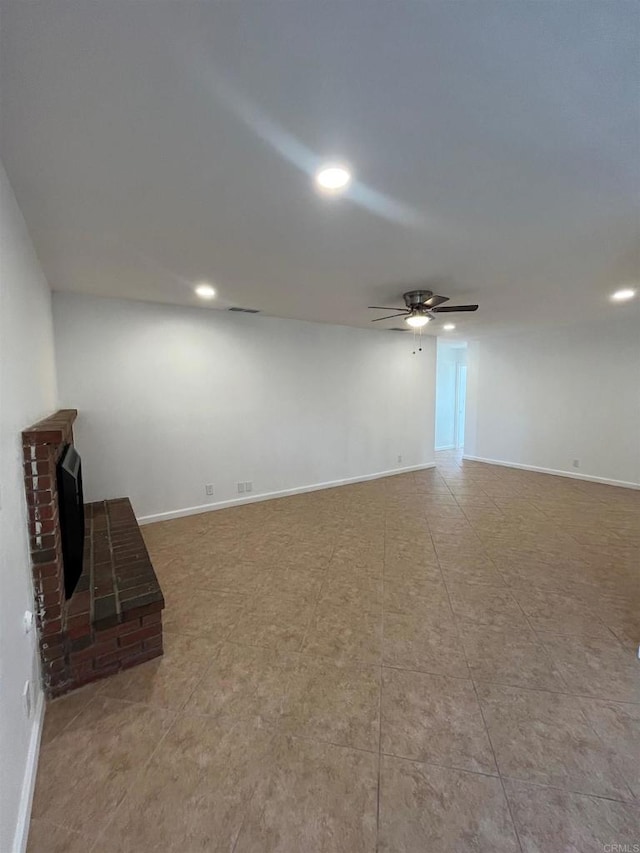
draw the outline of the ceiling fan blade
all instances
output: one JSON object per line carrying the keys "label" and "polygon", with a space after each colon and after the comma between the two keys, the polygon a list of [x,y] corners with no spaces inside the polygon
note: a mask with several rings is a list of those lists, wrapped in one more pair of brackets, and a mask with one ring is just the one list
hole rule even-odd
{"label": "ceiling fan blade", "polygon": [[449,306],[443,307],[436,307],[431,309],[434,313],[469,312],[473,312],[477,310],[479,306],[477,304],[475,305]]}
{"label": "ceiling fan blade", "polygon": [[387,310],[396,311],[405,310],[398,307],[380,306],[368,306],[369,309],[382,310]]}
{"label": "ceiling fan blade", "polygon": [[449,301],[449,297],[447,297],[436,295],[431,295],[423,304],[427,307],[431,309],[445,302]]}
{"label": "ceiling fan blade", "polygon": [[411,312],[407,311],[403,311],[403,312],[396,314],[389,315],[384,317],[377,318],[371,321],[372,322],[376,322],[401,316],[406,316]]}

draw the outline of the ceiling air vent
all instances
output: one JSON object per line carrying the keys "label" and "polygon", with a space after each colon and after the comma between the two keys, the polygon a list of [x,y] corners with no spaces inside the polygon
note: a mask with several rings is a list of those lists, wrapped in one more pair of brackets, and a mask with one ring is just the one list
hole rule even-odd
{"label": "ceiling air vent", "polygon": [[231,307],[227,310],[234,312],[254,314],[260,313],[259,309],[250,309],[239,307]]}

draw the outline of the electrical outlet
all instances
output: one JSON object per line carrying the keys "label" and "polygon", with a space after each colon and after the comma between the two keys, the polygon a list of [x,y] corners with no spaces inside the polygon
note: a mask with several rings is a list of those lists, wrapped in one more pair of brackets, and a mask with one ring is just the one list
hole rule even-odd
{"label": "electrical outlet", "polygon": [[245,483],[243,482],[238,482],[237,486],[237,490],[240,494],[245,492]]}
{"label": "electrical outlet", "polygon": [[205,491],[207,496],[213,496],[214,492],[214,488],[213,484],[206,484],[205,487]]}
{"label": "electrical outlet", "polygon": [[574,459],[573,462],[573,467],[575,468],[579,468],[580,466],[580,460],[578,459]]}
{"label": "electrical outlet", "polygon": [[250,481],[248,481],[244,483],[245,488],[245,492],[251,492],[252,490],[252,482]]}
{"label": "electrical outlet", "polygon": [[27,718],[31,718],[32,710],[32,698],[30,680],[25,681],[22,693],[23,695],[23,705]]}
{"label": "electrical outlet", "polygon": [[402,463],[402,455],[398,455],[397,457],[397,461],[398,463]]}

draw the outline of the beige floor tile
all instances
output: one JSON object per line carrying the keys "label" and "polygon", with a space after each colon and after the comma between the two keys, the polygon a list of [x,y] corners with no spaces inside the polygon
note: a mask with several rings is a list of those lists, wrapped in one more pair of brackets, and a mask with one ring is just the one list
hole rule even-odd
{"label": "beige floor tile", "polygon": [[506,780],[505,786],[512,813],[522,846],[523,853],[558,853],[562,851],[575,851],[579,853],[601,853],[614,850],[633,850],[640,837],[640,811],[637,806],[614,801]]}
{"label": "beige floor tile", "polygon": [[386,578],[384,582],[383,594],[384,612],[404,613],[420,615],[426,618],[431,614],[447,615],[453,619],[448,593],[445,584],[440,580],[429,580],[416,584]]}
{"label": "beige floor tile", "polygon": [[602,851],[605,843],[627,843],[640,805],[638,766],[640,687],[635,651],[640,641],[639,494],[627,490],[461,460],[459,452],[443,452],[435,469],[148,525],[143,531],[165,595],[165,656],[51,703],[46,712],[29,853],[88,852],[100,829],[115,816],[98,843],[98,853],[200,853],[237,848],[236,852],[374,850],[378,736],[382,733],[383,758],[379,850],[436,853],[512,850],[513,839],[493,755],[497,753],[525,853]]}
{"label": "beige floor tile", "polygon": [[479,624],[528,627],[525,615],[507,588],[485,586],[480,584],[463,584],[446,582],[450,596],[452,609],[456,617],[462,620]]}
{"label": "beige floor tile", "polygon": [[238,838],[234,853],[291,853],[295,851],[321,851],[325,853],[374,853],[376,846],[376,827],[378,756],[370,753],[327,744],[289,738],[278,738],[270,762],[270,771],[260,779]]}
{"label": "beige floor tile", "polygon": [[70,829],[55,825],[47,821],[33,819],[30,824],[27,848],[27,853],[89,853],[95,839],[91,834],[85,835]]}
{"label": "beige floor tile", "polygon": [[502,576],[490,560],[476,560],[463,557],[457,559],[439,560],[442,574],[445,580],[453,584],[457,583],[464,584],[481,584],[496,587],[504,586],[505,582]]}
{"label": "beige floor tile", "polygon": [[199,588],[195,592],[184,590],[175,599],[170,595],[166,595],[166,607],[163,614],[163,624],[166,631],[202,636],[216,641],[225,639],[238,622],[240,616],[248,601],[246,596],[236,593]]}
{"label": "beige floor tile", "polygon": [[380,667],[339,663],[326,659],[320,659],[302,655],[287,687],[286,709],[281,721],[281,729],[288,734],[377,752],[379,747],[379,717],[381,678]]}
{"label": "beige floor tile", "polygon": [[261,724],[275,724],[283,713],[290,680],[298,662],[297,656],[271,649],[236,645],[226,642],[195,688],[185,708],[185,713],[211,716],[220,722],[232,723],[239,720],[248,721],[253,720]]}
{"label": "beige floor tile", "polygon": [[504,776],[540,784],[556,786],[587,794],[629,800],[632,796],[615,762],[613,752],[604,745],[587,721],[578,698],[567,695],[479,683],[477,689],[500,772]]}
{"label": "beige floor tile", "polygon": [[251,797],[260,778],[264,776],[270,763],[271,732],[250,723],[220,724],[211,718],[180,715],[145,770],[139,777],[108,827],[98,840],[94,853],[145,853],[152,850],[168,853],[222,853],[233,849]]}
{"label": "beige floor tile", "polygon": [[538,632],[552,633],[558,635],[599,636],[611,639],[611,633],[595,613],[576,597],[532,589],[521,590],[514,587],[512,594],[527,616],[531,627]]}
{"label": "beige floor tile", "polygon": [[383,628],[383,663],[387,666],[453,676],[468,677],[469,673],[462,644],[450,610],[447,605],[439,611],[409,613],[385,612]]}
{"label": "beige floor tile", "polygon": [[253,598],[239,618],[235,627],[228,637],[231,642],[246,645],[252,645],[293,652],[299,651],[314,608],[313,604],[304,599],[284,597],[279,591],[273,591],[268,595],[259,595]]}
{"label": "beige floor tile", "polygon": [[58,699],[46,703],[42,737],[42,744],[48,743],[69,725],[101,690],[105,682],[97,682],[72,692]]}
{"label": "beige floor tile", "polygon": [[640,801],[640,704],[604,702],[597,700],[582,700],[581,705],[588,720],[602,741],[612,752],[616,764],[636,798]]}
{"label": "beige floor tile", "polygon": [[333,602],[337,608],[356,608],[379,613],[383,597],[383,582],[381,577],[377,577],[367,573],[354,572],[350,574],[329,571],[325,576],[319,599],[320,603]]}
{"label": "beige floor tile", "polygon": [[184,706],[202,676],[215,659],[221,644],[213,642],[207,638],[165,631],[163,636],[164,650],[163,656],[122,672],[104,681],[101,694],[111,698],[143,703],[152,706],[174,710],[178,710]]}
{"label": "beige floor tile", "polygon": [[383,673],[381,739],[382,752],[400,757],[492,774],[496,773],[495,762],[473,685],[470,680],[384,668]]}
{"label": "beige floor tile", "polygon": [[385,565],[384,582],[385,605],[391,606],[391,602],[396,602],[401,609],[405,608],[404,600],[416,597],[438,601],[448,601],[448,596],[442,580],[440,569],[434,566],[427,571],[413,569],[405,571],[396,566],[391,569]]}
{"label": "beige floor tile", "polygon": [[583,637],[560,637],[546,634],[540,636],[544,645],[560,671],[570,692],[598,698],[623,702],[640,702],[640,670],[635,654],[613,638],[609,640],[601,638]]}
{"label": "beige floor tile", "polygon": [[261,566],[251,562],[241,560],[236,557],[227,563],[217,566],[208,574],[207,578],[201,581],[201,585],[214,590],[221,590],[248,595],[254,594],[264,586],[268,572]]}
{"label": "beige floor tile", "polygon": [[303,600],[306,603],[314,604],[319,595],[324,579],[324,573],[305,569],[280,568],[263,572],[261,576],[257,595],[258,601],[264,596],[272,597],[276,595]]}
{"label": "beige floor tile", "polygon": [[482,851],[488,853],[518,853],[519,847],[500,780],[494,777],[382,756],[381,761],[379,841],[379,853],[449,853],[453,851]]}
{"label": "beige floor tile", "polygon": [[32,818],[48,820],[91,835],[103,828],[115,808],[133,785],[176,715],[171,712],[97,696],[72,723],[41,750],[32,814]]}
{"label": "beige floor tile", "polygon": [[318,656],[326,656],[339,660],[375,664],[380,664],[382,651],[382,610],[378,613],[363,610],[357,607],[336,609],[334,602],[327,601],[318,606],[309,625],[302,647],[302,652]]}
{"label": "beige floor tile", "polygon": [[472,678],[478,681],[488,681],[494,683],[564,692],[567,688],[558,670],[553,663],[550,656],[535,634],[528,628],[505,626],[485,626],[459,620],[458,627]]}

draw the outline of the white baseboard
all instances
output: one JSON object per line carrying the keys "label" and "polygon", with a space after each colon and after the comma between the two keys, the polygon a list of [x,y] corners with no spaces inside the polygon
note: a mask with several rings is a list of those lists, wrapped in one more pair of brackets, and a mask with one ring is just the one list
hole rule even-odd
{"label": "white baseboard", "polygon": [[258,494],[186,508],[138,517],[137,520],[140,525],[183,517],[235,506],[306,493],[362,482],[378,479],[395,475],[434,468],[436,463],[432,462],[424,464],[394,469],[361,476],[303,486],[290,489]]}
{"label": "white baseboard", "polygon": [[25,773],[23,781],[18,813],[17,823],[13,845],[13,853],[25,853],[28,839],[31,811],[37,772],[41,738],[44,719],[45,704],[44,695],[40,690],[37,702],[29,745]]}
{"label": "white baseboard", "polygon": [[454,444],[450,444],[448,445],[435,447],[435,451],[437,452],[442,451],[453,450],[457,448]]}
{"label": "white baseboard", "polygon": [[626,481],[604,478],[570,471],[566,471],[558,469],[552,469],[530,465],[469,455],[464,454],[462,458],[465,460],[478,462],[505,467],[519,469],[574,479],[599,483],[609,485],[632,489],[640,490],[640,484]]}

